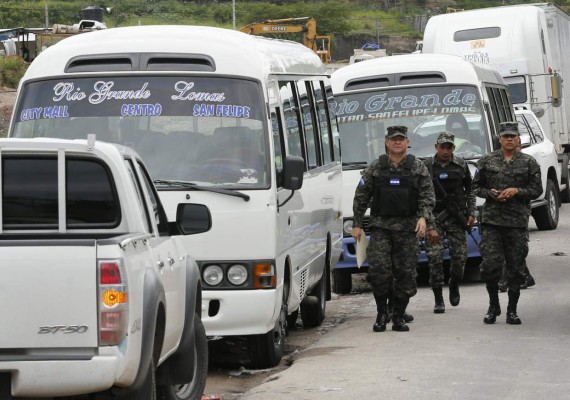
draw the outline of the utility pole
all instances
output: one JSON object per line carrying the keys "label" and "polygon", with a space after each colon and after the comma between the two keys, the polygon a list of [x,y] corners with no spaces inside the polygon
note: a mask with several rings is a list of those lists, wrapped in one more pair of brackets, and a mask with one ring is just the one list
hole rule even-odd
{"label": "utility pole", "polygon": [[232,0],[232,14],[233,30],[236,30],[236,15],[235,4],[235,0]]}
{"label": "utility pole", "polygon": [[48,8],[48,0],[45,0],[45,28],[48,29],[49,29],[49,25]]}

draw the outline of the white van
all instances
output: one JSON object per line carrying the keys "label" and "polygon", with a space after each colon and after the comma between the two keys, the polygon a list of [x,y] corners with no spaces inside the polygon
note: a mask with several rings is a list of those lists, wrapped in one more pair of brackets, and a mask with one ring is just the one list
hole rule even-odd
{"label": "white van", "polygon": [[329,271],[335,266],[341,252],[342,232],[341,196],[342,179],[336,122],[328,104],[333,97],[324,66],[314,52],[295,42],[267,39],[220,28],[179,26],[141,26],[103,30],[71,37],[43,52],[30,66],[21,83],[9,135],[13,137],[36,137],[85,138],[88,133],[96,133],[97,139],[129,145],[142,155],[156,184],[170,221],[175,221],[177,204],[185,202],[207,205],[212,223],[207,232],[184,237],[199,266],[203,280],[202,318],[208,336],[247,335],[253,367],[275,366],[282,357],[287,322],[296,321],[299,308],[304,326],[319,326],[324,318],[326,302],[330,297]]}
{"label": "white van", "polygon": [[[341,141],[343,160],[344,191],[343,195],[344,221],[343,254],[333,273],[333,290],[338,293],[351,292],[351,273],[367,270],[367,263],[361,270],[357,269],[355,240],[350,236],[353,220],[352,201],[362,170],[383,153],[386,127],[396,125],[407,125],[410,142],[410,153],[422,158],[434,155],[436,139],[439,132],[447,130],[455,133],[456,154],[468,161],[473,175],[476,161],[483,155],[497,147],[498,127],[500,122],[515,120],[514,111],[508,93],[508,87],[497,71],[488,67],[475,65],[456,56],[444,55],[411,54],[374,59],[347,66],[335,72],[332,76]],[[470,235],[467,235],[468,251],[468,260],[476,264],[481,260],[478,247],[479,230],[476,225]],[[422,246],[419,262],[428,262]],[[364,231],[369,234],[368,217],[364,217]],[[449,257],[446,249],[445,258]]]}

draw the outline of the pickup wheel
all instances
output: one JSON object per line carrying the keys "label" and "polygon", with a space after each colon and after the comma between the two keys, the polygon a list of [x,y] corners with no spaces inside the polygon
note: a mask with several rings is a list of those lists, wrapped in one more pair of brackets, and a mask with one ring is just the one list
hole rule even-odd
{"label": "pickup wheel", "polygon": [[559,204],[555,184],[548,178],[546,188],[545,199],[547,204],[536,208],[533,210],[532,214],[535,220],[538,230],[555,230],[558,224],[559,214]]}
{"label": "pickup wheel", "polygon": [[310,295],[306,296],[301,303],[301,317],[304,327],[313,327],[320,326],[325,318],[327,285],[326,267],[317,285],[313,290]]}
{"label": "pickup wheel", "polygon": [[194,369],[194,375],[191,382],[185,384],[173,385],[165,385],[157,386],[157,396],[158,400],[201,400],[206,383],[208,367],[208,349],[207,338],[203,324],[199,315],[195,314],[194,318],[195,336],[195,346],[194,350],[195,354],[196,365]]}

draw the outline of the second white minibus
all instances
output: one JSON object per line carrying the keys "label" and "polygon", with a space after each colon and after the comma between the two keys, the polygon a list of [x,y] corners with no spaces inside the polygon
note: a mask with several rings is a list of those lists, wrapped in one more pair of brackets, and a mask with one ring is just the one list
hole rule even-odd
{"label": "second white minibus", "polygon": [[[435,155],[434,147],[438,133],[445,130],[455,133],[456,154],[469,161],[473,173],[475,160],[493,149],[499,122],[515,120],[514,113],[506,84],[497,71],[487,67],[475,65],[456,56],[440,55],[413,54],[387,57],[365,61],[342,68],[333,73],[332,78],[341,142],[344,183],[343,199],[344,223],[343,254],[333,273],[333,288],[336,293],[346,293],[351,291],[351,274],[357,271],[355,240],[350,235],[352,227],[352,200],[362,170],[385,151],[384,143],[387,126],[402,125],[408,127],[410,146],[409,153],[421,158]],[[468,237],[468,257],[472,260],[479,261],[478,247],[473,237],[479,236],[476,226]],[[419,262],[427,262],[425,252],[421,251]],[[369,227],[365,225],[364,229],[369,234]]]}

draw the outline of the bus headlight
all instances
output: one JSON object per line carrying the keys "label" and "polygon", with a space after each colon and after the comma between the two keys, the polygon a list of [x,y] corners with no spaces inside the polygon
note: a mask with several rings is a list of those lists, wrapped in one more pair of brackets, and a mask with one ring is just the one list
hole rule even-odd
{"label": "bus headlight", "polygon": [[206,283],[211,286],[215,286],[221,283],[223,279],[223,272],[222,268],[218,265],[209,265],[204,269],[203,274],[203,278]]}
{"label": "bus headlight", "polygon": [[351,219],[346,219],[343,224],[343,230],[344,234],[350,236],[352,231],[353,225],[353,220]]}
{"label": "bus headlight", "polygon": [[239,264],[235,264],[230,267],[227,273],[227,277],[230,282],[234,285],[242,285],[248,279],[248,274],[247,270],[244,266]]}

